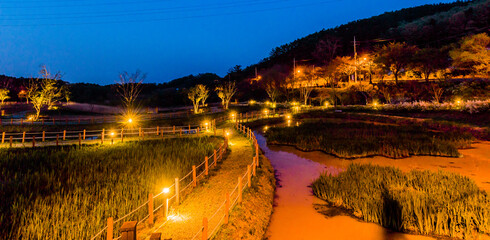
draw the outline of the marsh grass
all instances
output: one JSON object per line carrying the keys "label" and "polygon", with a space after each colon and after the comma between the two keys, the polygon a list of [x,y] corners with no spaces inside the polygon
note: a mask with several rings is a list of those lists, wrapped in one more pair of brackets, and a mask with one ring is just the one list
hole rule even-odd
{"label": "marsh grass", "polygon": [[[115,145],[104,145],[86,146],[81,149],[72,146],[25,149],[0,150],[0,161],[1,177],[0,194],[2,201],[0,208],[0,239],[88,239],[106,226],[107,217],[119,218],[148,200],[148,193],[160,193],[164,187],[172,185],[175,177],[181,177],[191,170],[192,166],[202,162],[205,156],[209,156],[223,140],[213,137],[195,138],[171,139],[128,142]],[[148,213],[145,207],[129,220],[139,220]],[[113,229],[118,230],[119,225],[115,225]]]}
{"label": "marsh grass", "polygon": [[460,238],[470,239],[479,234],[490,234],[490,199],[487,193],[479,189],[474,182],[467,177],[447,172],[413,171],[404,173],[395,168],[370,165],[351,164],[346,171],[334,176],[323,174],[312,184],[313,193],[318,197],[336,206],[344,208],[365,221],[377,223],[397,231],[412,232],[429,235],[441,235]]}
{"label": "marsh grass", "polygon": [[373,156],[378,155],[393,158],[401,158],[408,157],[412,155],[424,155],[457,157],[461,156],[457,149],[469,147],[473,138],[470,134],[450,132],[443,132],[433,131],[420,126],[408,125],[397,126],[399,125],[379,124],[360,122],[338,121],[330,120],[306,122],[299,126],[293,127],[277,127],[271,128],[267,131],[266,136],[269,144],[274,144],[295,145],[299,150],[308,151],[320,150],[339,157],[348,158],[355,158]]}

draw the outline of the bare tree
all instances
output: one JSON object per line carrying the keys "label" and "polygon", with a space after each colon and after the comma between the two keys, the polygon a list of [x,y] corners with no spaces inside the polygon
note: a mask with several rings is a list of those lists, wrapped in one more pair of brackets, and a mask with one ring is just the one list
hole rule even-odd
{"label": "bare tree", "polygon": [[140,70],[137,70],[135,73],[131,74],[124,72],[119,75],[119,81],[117,82],[117,86],[116,90],[118,94],[121,98],[123,103],[123,107],[125,108],[126,114],[132,114],[136,113],[136,108],[135,104],[139,94],[140,94],[142,87],[142,83],[146,77],[146,74],[142,74]]}
{"label": "bare tree", "polygon": [[440,103],[441,98],[445,90],[438,85],[439,84],[433,83],[429,85],[429,91],[433,94],[434,98],[434,100],[436,103]]}
{"label": "bare tree", "polygon": [[279,90],[278,89],[273,82],[267,82],[265,88],[266,91],[269,97],[273,103],[275,102],[279,94]]}
{"label": "bare tree", "polygon": [[50,73],[45,65],[44,64],[41,68],[40,72],[41,78],[41,89],[43,92],[44,101],[50,110],[53,106],[53,104],[61,99],[63,95],[62,92],[61,87],[58,86],[58,82],[61,80],[61,73],[59,72],[53,75]]}
{"label": "bare tree", "polygon": [[229,81],[227,82],[225,82],[221,85],[217,87],[216,88],[217,93],[219,98],[221,98],[222,102],[222,104],[225,110],[228,109],[229,103],[231,100],[231,99],[236,92],[236,86],[235,82]]}
{"label": "bare tree", "polygon": [[199,88],[199,85],[197,85],[189,89],[188,96],[188,98],[192,101],[193,105],[193,109],[195,114],[199,113],[199,104],[201,100],[201,96]]}

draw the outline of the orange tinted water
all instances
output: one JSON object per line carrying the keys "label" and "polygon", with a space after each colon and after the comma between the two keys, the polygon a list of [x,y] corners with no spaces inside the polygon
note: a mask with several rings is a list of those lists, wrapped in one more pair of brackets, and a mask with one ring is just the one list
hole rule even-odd
{"label": "orange tinted water", "polygon": [[326,217],[315,210],[313,205],[325,203],[313,195],[309,184],[320,175],[321,172],[325,171],[336,174],[353,161],[337,159],[335,164],[330,164],[326,165],[321,162],[317,162],[297,155],[295,149],[290,147],[267,147],[265,138],[261,135],[256,133],[257,138],[260,145],[265,154],[270,160],[276,171],[278,182],[278,187],[276,191],[275,205],[268,231],[268,238],[272,240],[277,239],[293,239],[297,240],[304,239],[327,239],[350,240],[354,239],[379,240],[424,240],[433,238],[423,236],[397,233],[384,228],[377,224],[364,222],[349,216],[340,216]]}

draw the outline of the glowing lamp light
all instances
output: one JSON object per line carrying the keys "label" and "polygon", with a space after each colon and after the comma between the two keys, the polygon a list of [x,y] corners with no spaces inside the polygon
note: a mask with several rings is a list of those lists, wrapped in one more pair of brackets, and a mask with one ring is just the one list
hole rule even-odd
{"label": "glowing lamp light", "polygon": [[328,101],[327,103],[326,101],[324,104],[325,107],[328,107],[329,105]]}
{"label": "glowing lamp light", "polygon": [[113,132],[110,133],[111,137],[112,137],[116,134]]}
{"label": "glowing lamp light", "polygon": [[168,188],[163,188],[162,192],[165,194],[169,193],[170,191],[170,189]]}
{"label": "glowing lamp light", "polygon": [[133,122],[132,118],[130,118],[126,121],[129,123],[132,123]]}

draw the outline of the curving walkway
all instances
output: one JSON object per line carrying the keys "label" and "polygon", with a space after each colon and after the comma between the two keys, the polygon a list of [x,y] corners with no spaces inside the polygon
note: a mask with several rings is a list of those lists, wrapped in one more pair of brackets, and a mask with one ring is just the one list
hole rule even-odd
{"label": "curving walkway", "polygon": [[[167,223],[162,226],[158,232],[162,232],[162,239],[192,239],[196,233],[198,233],[202,226],[203,217],[209,218],[209,228],[208,232],[211,233],[220,219],[221,214],[217,214],[214,218],[211,218],[218,208],[219,209],[225,198],[225,195],[232,192],[237,182],[237,178],[242,176],[251,160],[253,156],[253,151],[250,141],[233,130],[229,140],[229,148],[228,155],[223,161],[218,164],[218,171],[210,170],[210,177],[206,180],[201,181],[196,189],[191,192],[175,210],[169,212],[170,217]],[[149,233],[152,232],[162,224],[164,220],[159,220],[154,225],[152,229],[144,229],[138,232],[138,239],[149,239]],[[231,130],[232,126],[229,124],[225,126]],[[200,240],[200,234],[194,238]]]}

